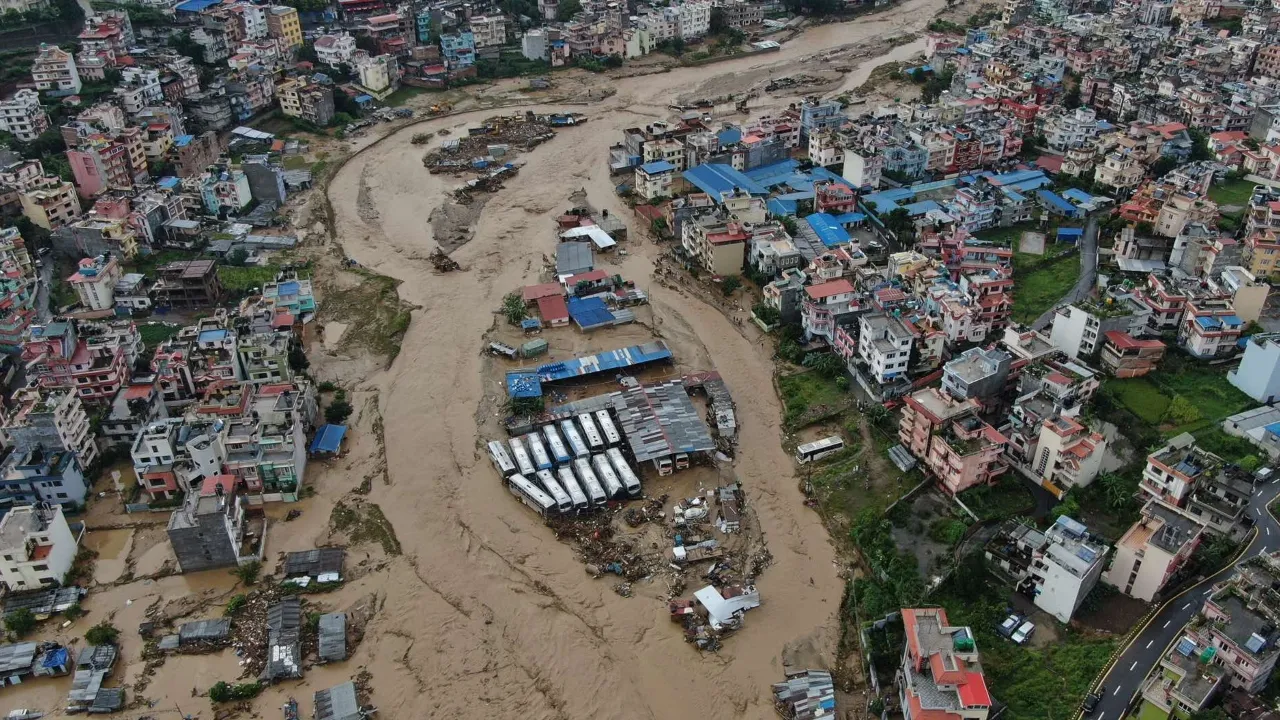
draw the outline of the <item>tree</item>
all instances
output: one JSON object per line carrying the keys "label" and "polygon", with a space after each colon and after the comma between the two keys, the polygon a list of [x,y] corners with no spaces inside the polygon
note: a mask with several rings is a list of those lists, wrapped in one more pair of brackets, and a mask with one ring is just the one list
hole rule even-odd
{"label": "tree", "polygon": [[1208,145],[1208,137],[1202,130],[1195,128],[1188,128],[1187,132],[1192,142],[1191,161],[1205,161],[1214,159],[1213,154]]}
{"label": "tree", "polygon": [[376,41],[373,37],[366,35],[361,35],[356,38],[356,45],[358,49],[364,50],[372,55],[376,55],[380,52]]}
{"label": "tree", "polygon": [[190,57],[198,63],[204,62],[204,51],[203,46],[193,40],[189,32],[183,32],[169,37],[168,44],[180,54]]}
{"label": "tree", "polygon": [[567,0],[558,4],[556,12],[556,20],[563,23],[568,21],[583,10],[580,0]]}
{"label": "tree", "polygon": [[1239,466],[1244,470],[1251,473],[1256,471],[1261,465],[1261,461],[1257,455],[1250,454],[1240,459]]}
{"label": "tree", "polygon": [[288,355],[288,362],[291,369],[294,373],[301,373],[309,368],[309,361],[303,348],[300,343],[293,343],[290,347]]}
{"label": "tree", "polygon": [[1152,173],[1154,177],[1159,178],[1167,174],[1176,168],[1178,164],[1176,158],[1169,156],[1163,156],[1152,165]]}
{"label": "tree", "polygon": [[226,260],[226,264],[233,267],[243,267],[248,259],[248,251],[242,247],[237,247],[228,254]]}
{"label": "tree", "polygon": [[735,275],[730,275],[721,279],[720,284],[721,291],[725,296],[729,296],[733,294],[733,292],[740,288],[742,284],[739,276]]}
{"label": "tree", "polygon": [[326,422],[333,424],[343,424],[353,411],[352,407],[347,399],[345,390],[340,388],[335,392],[332,400],[325,410],[325,414]]}
{"label": "tree", "polygon": [[900,235],[904,233],[910,233],[914,228],[914,224],[911,218],[910,213],[906,208],[899,207],[890,212],[884,219],[884,225],[888,230],[896,235]]}
{"label": "tree", "polygon": [[231,571],[241,582],[247,586],[252,585],[256,583],[261,570],[261,562],[254,560],[238,566]]}
{"label": "tree", "polygon": [[94,645],[106,645],[115,644],[120,634],[120,630],[109,623],[110,622],[103,621],[89,629],[85,634],[85,638],[88,643]]}
{"label": "tree", "polygon": [[26,608],[21,608],[5,616],[4,623],[5,629],[10,632],[19,637],[23,637],[35,629],[37,621],[32,611]]}
{"label": "tree", "polygon": [[843,375],[845,368],[845,363],[840,357],[830,352],[812,353],[804,358],[801,365],[812,369],[824,377],[833,378]]}
{"label": "tree", "polygon": [[1065,95],[1063,101],[1063,105],[1068,109],[1075,109],[1080,107],[1082,103],[1080,95],[1080,90],[1078,84],[1071,86]]}
{"label": "tree", "polygon": [[865,413],[869,422],[877,426],[883,426],[891,420],[892,413],[880,403],[874,403]]}
{"label": "tree", "polygon": [[504,297],[502,307],[502,312],[511,324],[517,325],[527,317],[527,310],[523,299],[521,295],[513,292]]}
{"label": "tree", "polygon": [[780,321],[780,311],[775,307],[761,302],[753,306],[752,311],[756,318],[762,323],[771,327]]}
{"label": "tree", "polygon": [[1193,422],[1201,418],[1201,414],[1199,408],[1193,403],[1181,395],[1176,395],[1166,411],[1163,419],[1173,425],[1182,425]]}
{"label": "tree", "polygon": [[948,90],[951,86],[954,75],[954,69],[949,68],[939,72],[935,72],[933,76],[926,82],[921,94],[921,101],[927,103],[931,103],[938,99],[942,92]]}

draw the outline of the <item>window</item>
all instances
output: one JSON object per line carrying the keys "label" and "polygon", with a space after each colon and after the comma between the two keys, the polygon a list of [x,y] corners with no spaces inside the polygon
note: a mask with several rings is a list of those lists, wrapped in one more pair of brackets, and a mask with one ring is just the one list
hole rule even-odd
{"label": "window", "polygon": [[33,570],[38,571],[48,571],[48,564],[40,564],[32,566]]}

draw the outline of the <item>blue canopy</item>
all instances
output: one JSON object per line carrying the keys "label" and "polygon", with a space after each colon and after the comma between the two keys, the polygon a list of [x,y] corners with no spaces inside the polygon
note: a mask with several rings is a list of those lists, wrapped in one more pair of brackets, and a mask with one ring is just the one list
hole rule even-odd
{"label": "blue canopy", "polygon": [[318,452],[336,454],[339,450],[347,429],[345,425],[325,424],[319,428],[310,446],[310,452],[314,454]]}

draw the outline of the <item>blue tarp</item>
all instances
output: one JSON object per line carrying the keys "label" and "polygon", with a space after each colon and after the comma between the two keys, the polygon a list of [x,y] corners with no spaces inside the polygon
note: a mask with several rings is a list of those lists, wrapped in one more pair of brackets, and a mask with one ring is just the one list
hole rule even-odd
{"label": "blue tarp", "polygon": [[174,139],[176,147],[184,147],[189,144],[194,139],[194,135],[181,135]]}
{"label": "blue tarp", "polygon": [[1058,239],[1071,238],[1077,238],[1083,235],[1083,228],[1059,228],[1057,232]]}
{"label": "blue tarp", "polygon": [[741,141],[742,133],[740,129],[736,128],[725,128],[716,135],[719,143],[722,147],[732,145]]}
{"label": "blue tarp", "polygon": [[606,306],[601,298],[597,297],[575,298],[568,299],[568,312],[573,321],[583,330],[592,329],[614,323],[615,317]]}
{"label": "blue tarp", "polygon": [[542,396],[541,381],[537,374],[532,372],[508,372],[506,378],[507,388],[509,396],[513,398],[530,398]]}
{"label": "blue tarp", "polygon": [[1068,188],[1061,193],[1066,198],[1080,204],[1091,203],[1095,197],[1079,189],[1075,188]]}
{"label": "blue tarp", "polygon": [[1069,216],[1074,216],[1077,212],[1076,208],[1063,198],[1052,191],[1042,190],[1037,190],[1037,196],[1043,204],[1049,209]]}
{"label": "blue tarp", "polygon": [[354,101],[360,104],[372,103],[374,99],[371,95],[366,94],[362,94],[355,97]]}
{"label": "blue tarp", "polygon": [[[545,364],[537,368],[536,377],[543,382],[555,382],[602,372],[606,372],[672,358],[672,353],[663,341],[654,341],[647,343],[603,352],[593,355]],[[507,375],[509,390],[511,385],[512,372]]]}
{"label": "blue tarp", "polygon": [[318,452],[334,454],[338,453],[347,429],[345,425],[325,424],[318,429],[310,447],[310,452],[314,454]]}
{"label": "blue tarp", "polygon": [[278,296],[288,296],[298,294],[300,290],[300,284],[296,281],[288,281],[278,285],[277,290]]}
{"label": "blue tarp", "polygon": [[827,213],[816,213],[806,217],[805,220],[818,236],[826,247],[835,247],[850,242],[850,236],[841,224],[837,222],[835,217]]}
{"label": "blue tarp", "polygon": [[712,163],[700,165],[684,172],[683,177],[689,182],[708,194],[717,202],[721,202],[724,196],[737,188],[741,189],[753,195],[768,195],[768,190],[729,165]]}
{"label": "blue tarp", "polygon": [[166,176],[157,181],[157,184],[161,187],[167,189],[172,189],[178,187],[181,182],[179,178],[171,176]]}
{"label": "blue tarp", "polygon": [[527,331],[540,329],[543,326],[539,318],[526,318],[520,322],[522,329]]}
{"label": "blue tarp", "polygon": [[675,166],[666,160],[662,160],[644,164],[640,166],[640,170],[647,174],[651,175],[663,172],[675,171]]}
{"label": "blue tarp", "polygon": [[61,647],[54,650],[48,651],[45,656],[42,666],[45,668],[62,668],[68,666],[68,652],[66,648]]}

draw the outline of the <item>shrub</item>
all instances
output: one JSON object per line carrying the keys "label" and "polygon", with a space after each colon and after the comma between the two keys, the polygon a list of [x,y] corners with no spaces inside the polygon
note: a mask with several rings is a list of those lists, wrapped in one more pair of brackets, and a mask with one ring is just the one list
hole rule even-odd
{"label": "shrub", "polygon": [[511,324],[517,325],[527,317],[526,307],[523,299],[521,295],[513,292],[505,296],[502,303],[502,312]]}
{"label": "shrub", "polygon": [[107,622],[103,621],[89,629],[85,634],[86,641],[94,645],[101,645],[114,644],[119,636],[120,630]]}
{"label": "shrub", "polygon": [[334,424],[340,424],[344,423],[354,410],[348,401],[344,389],[338,389],[335,393],[332,401],[325,410],[325,417],[327,423]]}
{"label": "shrub", "polygon": [[74,604],[63,613],[65,618],[70,621],[74,621],[84,616],[86,612],[78,602]]}
{"label": "shrub", "polygon": [[1198,408],[1190,401],[1180,395],[1176,395],[1173,399],[1165,413],[1164,419],[1168,422],[1175,425],[1181,425],[1193,422],[1200,419],[1201,414]]}
{"label": "shrub", "polygon": [[5,629],[19,637],[23,637],[35,629],[37,621],[33,613],[28,608],[21,608],[7,615],[4,620]]}
{"label": "shrub", "polygon": [[247,596],[243,594],[238,594],[230,598],[224,610],[224,616],[232,616],[238,613],[247,602]]}
{"label": "shrub", "polygon": [[264,685],[260,682],[243,683],[232,685],[220,680],[209,689],[209,696],[212,702],[219,703],[252,699],[262,692]]}
{"label": "shrub", "polygon": [[780,311],[775,307],[762,303],[758,303],[753,306],[752,310],[756,318],[761,322],[771,327],[777,324],[780,320]]}
{"label": "shrub", "polygon": [[730,275],[721,279],[720,284],[720,289],[725,296],[729,296],[733,294],[733,292],[740,288],[742,284],[740,277],[736,275]]}
{"label": "shrub", "polygon": [[239,566],[231,571],[244,585],[249,586],[256,583],[261,570],[261,563],[255,560]]}
{"label": "shrub", "polygon": [[323,393],[336,391],[337,385],[331,381],[324,381],[318,384],[318,390]]}

